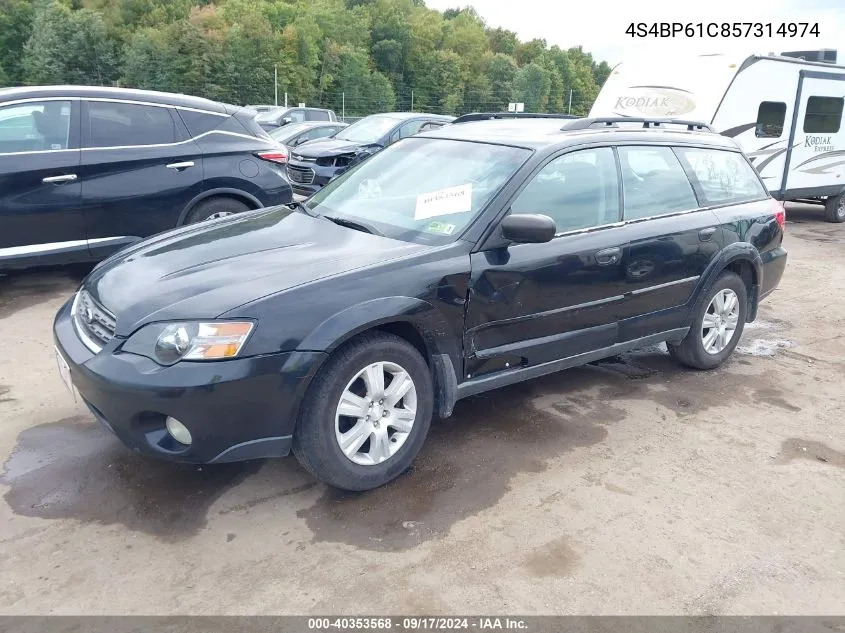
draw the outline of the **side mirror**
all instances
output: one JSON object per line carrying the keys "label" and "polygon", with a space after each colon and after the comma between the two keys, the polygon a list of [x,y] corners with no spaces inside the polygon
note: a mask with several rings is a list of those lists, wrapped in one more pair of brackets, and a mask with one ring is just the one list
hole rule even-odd
{"label": "side mirror", "polygon": [[285,117],[282,119],[282,123],[284,124],[288,124],[292,122],[292,118],[290,117]]}
{"label": "side mirror", "polygon": [[501,233],[503,238],[518,243],[543,243],[551,241],[556,233],[556,225],[553,219],[547,215],[537,214],[512,214],[505,217],[501,223]]}

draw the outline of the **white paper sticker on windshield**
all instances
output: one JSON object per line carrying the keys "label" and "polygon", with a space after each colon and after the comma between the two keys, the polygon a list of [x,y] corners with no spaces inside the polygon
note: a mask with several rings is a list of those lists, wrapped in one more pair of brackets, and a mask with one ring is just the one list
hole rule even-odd
{"label": "white paper sticker on windshield", "polygon": [[470,212],[472,208],[472,184],[461,185],[461,186],[446,188],[432,192],[418,195],[415,210],[415,219],[420,220],[438,216]]}

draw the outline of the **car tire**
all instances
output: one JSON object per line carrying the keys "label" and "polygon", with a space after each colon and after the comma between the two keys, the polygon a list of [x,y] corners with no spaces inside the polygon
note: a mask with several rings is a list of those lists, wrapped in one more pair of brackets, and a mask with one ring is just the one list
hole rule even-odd
{"label": "car tire", "polygon": [[[417,349],[400,337],[385,333],[368,333],[357,337],[336,350],[319,371],[309,388],[301,408],[293,440],[293,452],[303,467],[326,484],[347,491],[362,491],[374,489],[395,479],[407,470],[421,449],[430,427],[434,403],[433,381],[428,365]],[[390,407],[390,385],[406,385],[407,378],[412,384],[394,407]],[[379,374],[384,385],[379,393]],[[342,409],[352,414],[343,415]]]}
{"label": "car tire", "polygon": [[828,197],[825,204],[825,220],[834,223],[840,223],[845,222],[845,194],[839,194],[841,195]]}
{"label": "car tire", "polygon": [[247,205],[240,201],[229,197],[214,197],[198,204],[189,214],[185,223],[190,224],[201,222],[239,213],[246,211],[250,209]]}
{"label": "car tire", "polygon": [[681,363],[692,368],[706,370],[718,367],[730,356],[740,340],[746,320],[748,304],[748,290],[740,277],[733,272],[727,271],[722,273],[710,288],[698,308],[689,331],[685,338],[679,343],[667,343],[670,355]]}

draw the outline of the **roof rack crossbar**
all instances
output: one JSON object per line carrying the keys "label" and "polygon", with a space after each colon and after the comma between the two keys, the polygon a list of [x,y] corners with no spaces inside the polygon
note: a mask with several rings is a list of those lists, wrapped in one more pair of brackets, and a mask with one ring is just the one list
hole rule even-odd
{"label": "roof rack crossbar", "polygon": [[552,113],[507,112],[477,112],[463,115],[456,118],[452,123],[455,124],[475,121],[512,118],[532,118],[555,119],[580,119],[576,115]]}
{"label": "roof rack crossbar", "polygon": [[685,126],[688,131],[707,131],[713,133],[717,132],[708,124],[701,121],[694,121],[675,119],[642,118],[622,117],[604,117],[600,118],[584,118],[566,123],[560,130],[567,131],[589,129],[595,127],[609,128],[618,127],[618,123],[641,123],[643,128],[650,128],[659,129],[671,125]]}

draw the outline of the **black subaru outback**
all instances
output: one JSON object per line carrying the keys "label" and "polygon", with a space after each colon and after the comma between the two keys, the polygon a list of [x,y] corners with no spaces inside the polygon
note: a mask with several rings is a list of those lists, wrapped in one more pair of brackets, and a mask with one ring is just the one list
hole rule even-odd
{"label": "black subaru outback", "polygon": [[328,484],[350,490],[370,489],[394,479],[409,467],[425,440],[432,416],[449,416],[457,399],[665,340],[672,357],[695,369],[713,369],[729,358],[762,299],[776,289],[785,268],[784,213],[734,142],[697,123],[643,120],[531,118],[462,122],[397,142],[336,179],[309,200],[177,229],[134,245],[98,265],[58,313],[54,327],[60,373],[97,419],[130,447],[166,459],[193,462],[223,462],[295,454],[306,468]]}

